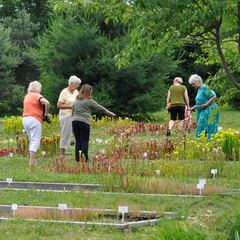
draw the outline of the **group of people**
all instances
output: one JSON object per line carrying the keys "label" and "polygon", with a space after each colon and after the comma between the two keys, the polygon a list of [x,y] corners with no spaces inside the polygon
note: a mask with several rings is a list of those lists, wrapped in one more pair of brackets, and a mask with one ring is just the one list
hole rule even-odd
{"label": "group of people", "polygon": [[[92,98],[93,88],[88,84],[84,84],[79,92],[77,91],[82,80],[76,76],[71,76],[68,81],[68,87],[62,90],[57,103],[57,107],[59,108],[60,132],[61,137],[60,142],[60,150],[61,158],[65,158],[65,150],[70,148],[72,130],[75,138],[75,157],[78,162],[83,156],[87,162],[89,160],[88,153],[90,130],[90,116],[93,109],[102,112],[106,113],[113,117],[117,115],[95,102]],[[197,113],[197,138],[204,130],[210,139],[212,134],[216,134],[218,130],[218,125],[219,115],[215,101],[216,97],[216,93],[203,83],[202,78],[195,73],[189,79],[189,83],[199,90],[195,99],[196,103],[194,107],[190,108],[187,89],[183,84],[182,78],[178,77],[175,78],[173,84],[169,89],[167,99],[167,109],[171,103],[171,119],[169,123],[169,127],[167,132],[167,136],[171,136],[171,131],[178,118],[178,129],[182,129],[185,116],[185,111],[190,112],[196,109]],[[34,81],[29,84],[28,93],[25,97],[23,103],[24,107],[22,123],[27,133],[30,143],[30,166],[34,163],[35,155],[40,145],[43,120],[52,116],[49,114],[50,102],[41,95],[41,85],[38,81]]]}
{"label": "group of people", "polygon": [[[57,107],[59,108],[60,132],[61,137],[60,142],[60,153],[62,158],[65,158],[65,150],[70,148],[72,129],[75,137],[75,153],[76,161],[79,161],[80,157],[88,161],[88,152],[90,129],[90,116],[93,109],[106,113],[113,117],[117,115],[116,114],[108,110],[93,100],[92,97],[93,88],[88,84],[84,84],[79,92],[77,90],[81,82],[81,79],[75,76],[70,76],[68,83],[68,87],[62,90],[57,103]],[[28,90],[28,94],[25,96],[23,104],[24,108],[23,113],[23,118],[22,122],[28,136],[30,144],[29,148],[30,152],[30,160],[29,165],[34,164],[34,159],[40,144],[42,128],[42,124],[44,117],[48,119],[52,116],[49,114],[50,102],[41,95],[41,85],[38,81],[34,81],[29,84]],[[43,115],[43,109],[45,110]]]}
{"label": "group of people", "polygon": [[197,111],[197,125],[196,136],[198,139],[203,131],[208,137],[210,139],[212,135],[217,133],[218,129],[219,114],[217,105],[215,101],[216,99],[216,93],[212,90],[207,85],[203,84],[202,78],[199,75],[195,74],[189,78],[189,83],[194,87],[198,89],[197,94],[195,98],[196,104],[194,107],[190,108],[189,103],[189,99],[187,89],[183,84],[182,86],[183,81],[182,78],[178,77],[175,78],[173,84],[169,89],[167,99],[167,104],[166,108],[168,109],[171,104],[171,118],[167,132],[167,136],[171,136],[171,132],[178,118],[178,129],[183,129],[183,122],[186,116],[185,113],[186,112],[190,113],[195,110]]}

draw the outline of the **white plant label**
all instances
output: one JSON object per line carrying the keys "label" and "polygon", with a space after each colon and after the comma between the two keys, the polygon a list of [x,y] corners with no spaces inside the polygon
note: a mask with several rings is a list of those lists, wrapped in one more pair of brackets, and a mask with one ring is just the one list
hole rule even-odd
{"label": "white plant label", "polygon": [[58,207],[60,210],[66,210],[67,208],[67,204],[59,204]]}
{"label": "white plant label", "polygon": [[42,151],[42,155],[45,156],[46,152],[44,151]]}
{"label": "white plant label", "polygon": [[200,179],[199,182],[201,184],[206,184],[206,179]]}
{"label": "white plant label", "polygon": [[159,175],[160,175],[160,170],[156,170],[156,174]]}
{"label": "white plant label", "polygon": [[201,189],[205,188],[204,187],[204,184],[199,183],[198,185],[197,183],[197,189],[200,189],[200,196],[201,194]]}
{"label": "white plant label", "polygon": [[128,206],[119,206],[118,208],[118,212],[122,213],[122,223],[124,223],[124,213],[128,213]]}
{"label": "white plant label", "polygon": [[13,157],[13,153],[9,153],[10,157]]}
{"label": "white plant label", "polygon": [[218,130],[222,130],[222,127],[218,127]]}
{"label": "white plant label", "polygon": [[12,204],[13,216],[14,218],[15,216],[15,211],[16,211],[18,206],[16,205],[18,204]]}
{"label": "white plant label", "polygon": [[124,213],[128,213],[128,206],[119,206],[118,208],[118,212]]}
{"label": "white plant label", "polygon": [[9,183],[9,187],[10,187],[10,183],[13,182],[12,178],[7,178],[6,181],[7,182]]}
{"label": "white plant label", "polygon": [[211,169],[211,173],[213,174],[213,178],[215,181],[215,174],[217,173],[217,169]]}
{"label": "white plant label", "polygon": [[18,206],[17,204],[12,204],[12,210],[17,210]]}
{"label": "white plant label", "polygon": [[146,152],[142,155],[145,157],[147,157],[147,153]]}

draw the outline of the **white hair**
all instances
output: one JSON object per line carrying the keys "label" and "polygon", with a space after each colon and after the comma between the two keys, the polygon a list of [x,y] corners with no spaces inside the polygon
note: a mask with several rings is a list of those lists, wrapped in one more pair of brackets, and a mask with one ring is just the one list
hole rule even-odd
{"label": "white hair", "polygon": [[193,81],[198,83],[202,83],[203,82],[201,77],[199,75],[195,74],[191,75],[191,77],[189,78],[189,82],[191,85]]}
{"label": "white hair", "polygon": [[34,82],[30,82],[28,88],[28,90],[26,91],[31,92],[39,92],[40,91],[42,86],[41,83],[40,83],[37,81],[32,81]]}
{"label": "white hair", "polygon": [[68,81],[69,85],[72,83],[80,82],[78,83],[80,84],[81,83],[81,79],[74,75],[70,77]]}

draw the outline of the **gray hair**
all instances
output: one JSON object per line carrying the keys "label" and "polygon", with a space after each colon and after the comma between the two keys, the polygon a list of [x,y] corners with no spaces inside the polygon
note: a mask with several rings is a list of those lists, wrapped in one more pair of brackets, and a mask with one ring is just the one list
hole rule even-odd
{"label": "gray hair", "polygon": [[202,83],[203,82],[201,77],[199,75],[195,74],[191,75],[191,77],[189,78],[189,82],[191,85],[193,81],[197,82],[198,83]]}
{"label": "gray hair", "polygon": [[40,91],[42,86],[41,83],[40,83],[37,81],[32,81],[34,82],[30,82],[28,88],[28,90],[26,91],[31,92],[39,92]]}
{"label": "gray hair", "polygon": [[70,77],[68,81],[69,85],[72,83],[80,82],[78,83],[80,84],[81,83],[81,79],[74,75]]}

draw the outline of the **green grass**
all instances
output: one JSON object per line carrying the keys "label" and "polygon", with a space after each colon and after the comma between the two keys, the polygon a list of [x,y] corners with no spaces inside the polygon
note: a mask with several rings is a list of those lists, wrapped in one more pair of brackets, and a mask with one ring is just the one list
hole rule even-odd
{"label": "green grass", "polygon": [[[161,237],[161,239],[198,239],[206,239],[206,236],[200,236],[186,228],[185,222],[181,218],[193,204],[202,199],[190,198],[167,197],[157,196],[149,196],[137,194],[107,194],[100,192],[92,193],[87,191],[83,192],[69,191],[71,192],[57,192],[37,191],[34,189],[16,191],[9,189],[7,190],[0,190],[0,204],[4,204],[8,205],[15,203],[20,205],[37,206],[49,206],[56,207],[61,203],[66,203],[68,207],[85,208],[91,207],[117,210],[118,206],[123,205],[127,205],[131,209],[146,211],[160,211],[179,212],[174,220],[163,219],[158,226],[149,226],[145,228],[134,228],[133,230],[124,233],[111,227],[99,227],[95,226],[87,227],[80,227],[69,224],[58,224],[38,222],[30,222],[20,219],[0,223],[1,239],[150,239],[151,232],[156,237]],[[90,183],[94,184],[100,182],[98,175],[80,174],[81,175],[51,173],[40,171],[40,166],[47,163],[48,158],[38,157],[36,169],[33,173],[28,165],[29,158],[17,157],[0,157],[0,181],[5,181],[7,177],[13,178],[13,181],[28,181],[74,183]],[[225,129],[231,128],[238,130],[240,125],[239,113],[230,107],[224,109],[220,109],[220,125]],[[227,195],[223,197],[216,195],[209,197],[208,199],[224,201],[235,207],[236,211],[240,214],[240,193],[232,195]],[[235,179],[230,179],[216,178],[216,180],[211,179],[207,179],[207,183],[227,186],[229,188],[239,188],[239,180]],[[150,122],[161,124],[165,124],[165,118],[170,116],[165,109],[151,115]],[[200,179],[165,177],[170,181],[180,181],[186,183],[196,183]],[[99,144],[90,144],[89,154],[93,153],[102,148]],[[111,137],[107,135],[91,136],[90,141],[94,142],[96,138],[100,138],[104,141]],[[236,228],[230,233],[229,239],[235,239],[234,235],[237,228],[240,233],[240,223],[238,223]],[[68,152],[72,153],[71,159],[74,155],[74,145]],[[91,133],[102,131],[98,129],[91,129]],[[227,236],[219,236],[218,239],[227,239]],[[6,135],[1,134],[0,139],[5,139]],[[154,138],[151,136],[145,137],[145,139]],[[195,132],[191,132],[191,136],[194,137]],[[15,136],[9,136],[10,138],[15,139]],[[192,115],[196,118],[196,112]],[[53,155],[52,159],[56,158]]]}
{"label": "green grass", "polygon": [[[240,128],[240,120],[239,115],[240,117],[240,111],[238,111],[230,106],[226,108],[220,108],[219,122],[219,126],[223,128],[225,130],[229,128],[239,130]],[[170,118],[170,113],[168,113],[168,111],[164,109],[162,109],[162,110],[155,113],[151,113],[150,116],[151,116],[150,121],[152,121],[154,123],[165,124],[165,118]],[[193,112],[192,115],[195,122],[197,120],[197,116],[196,112]]]}

